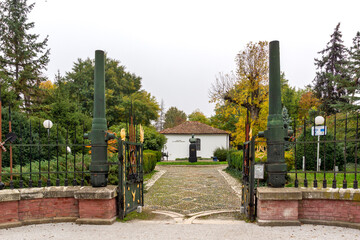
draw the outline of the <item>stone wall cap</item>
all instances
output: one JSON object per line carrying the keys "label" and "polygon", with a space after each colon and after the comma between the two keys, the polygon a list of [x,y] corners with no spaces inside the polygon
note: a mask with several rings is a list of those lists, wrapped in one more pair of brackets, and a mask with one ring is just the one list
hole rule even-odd
{"label": "stone wall cap", "polygon": [[0,191],[0,202],[12,201],[16,201],[20,200],[20,192],[16,189],[5,189]]}
{"label": "stone wall cap", "polygon": [[302,193],[299,189],[295,188],[276,188],[264,187],[260,187],[258,188],[257,189],[257,198],[260,200],[301,200],[302,198]]}
{"label": "stone wall cap", "polygon": [[19,189],[20,194],[20,198],[21,200],[34,199],[39,199],[44,197],[44,188],[25,188],[23,189]]}
{"label": "stone wall cap", "polygon": [[311,188],[305,189],[307,188],[302,188],[301,191],[302,191],[303,199],[318,199],[339,200],[360,201],[360,189],[352,189],[334,188],[336,189],[331,188],[319,189],[321,188],[315,189],[317,188]]}
{"label": "stone wall cap", "polygon": [[54,186],[50,187],[45,187],[43,191],[44,195],[44,198],[69,198],[74,197],[75,192],[80,190],[81,186]]}
{"label": "stone wall cap", "polygon": [[111,185],[109,185],[105,187],[100,187],[96,188],[89,186],[82,187],[77,191],[76,191],[74,195],[75,199],[112,199],[116,197],[117,195],[117,186]]}

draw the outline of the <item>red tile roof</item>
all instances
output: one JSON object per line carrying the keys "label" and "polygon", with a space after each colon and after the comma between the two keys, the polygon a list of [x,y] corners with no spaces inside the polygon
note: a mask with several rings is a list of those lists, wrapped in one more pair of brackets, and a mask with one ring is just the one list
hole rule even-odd
{"label": "red tile roof", "polygon": [[172,128],[168,128],[161,131],[160,133],[163,134],[229,134],[228,132],[220,129],[218,129],[202,123],[194,121],[187,121],[185,122]]}

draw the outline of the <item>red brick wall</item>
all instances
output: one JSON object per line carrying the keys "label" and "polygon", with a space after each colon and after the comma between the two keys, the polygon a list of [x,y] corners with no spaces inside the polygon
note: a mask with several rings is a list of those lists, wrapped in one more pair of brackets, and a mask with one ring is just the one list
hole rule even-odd
{"label": "red brick wall", "polygon": [[23,200],[19,201],[19,221],[25,220],[38,219],[60,217],[79,217],[78,210],[78,200],[73,198],[47,198],[43,199],[39,199]]}
{"label": "red brick wall", "polygon": [[80,218],[93,218],[110,219],[116,216],[116,199],[114,198],[112,199],[105,200],[101,200],[93,199],[95,200],[84,199],[80,199],[79,202],[79,212]]}
{"label": "red brick wall", "polygon": [[298,206],[299,204],[297,200],[288,200],[290,201],[280,200],[275,201],[273,200],[258,200],[257,213],[259,219],[264,220],[298,220]]}
{"label": "red brick wall", "polygon": [[18,201],[10,201],[8,202],[0,202],[0,224],[4,223],[17,222],[18,220]]}
{"label": "red brick wall", "polygon": [[356,223],[360,223],[360,202],[341,200],[315,200],[305,199],[299,202],[299,219],[319,220],[336,221],[351,222]]}

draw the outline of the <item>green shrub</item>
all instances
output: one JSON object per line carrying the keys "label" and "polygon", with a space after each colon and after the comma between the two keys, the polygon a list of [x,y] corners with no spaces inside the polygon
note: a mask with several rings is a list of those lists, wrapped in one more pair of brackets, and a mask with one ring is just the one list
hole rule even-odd
{"label": "green shrub", "polygon": [[243,159],[243,151],[233,150],[229,150],[227,156],[228,165],[230,169],[236,169],[238,171],[242,171]]}
{"label": "green shrub", "polygon": [[[306,135],[305,139],[302,133],[297,140],[299,142],[306,142],[297,144],[296,153],[296,165],[298,170],[302,169],[302,165],[303,157],[304,155],[306,158],[306,170],[316,170],[317,146],[317,137],[311,136],[311,130],[310,128],[306,130]],[[323,169],[324,159],[324,149],[325,151],[325,166],[326,170],[333,170],[334,164],[333,160],[335,155],[336,162],[336,166],[339,166],[339,169],[342,170],[344,165],[343,150],[344,152],[343,143],[336,143],[334,147],[334,142],[330,142],[334,139],[332,133],[328,132],[326,136],[321,136],[321,141],[330,141],[327,143],[320,143],[320,157],[322,160],[321,165],[321,169]]]}
{"label": "green shrub", "polygon": [[[64,185],[65,179],[67,176],[68,184],[69,186],[73,185],[74,173],[70,173],[74,171],[74,155],[68,155],[66,160],[66,155],[60,155],[59,158],[59,175],[60,185]],[[91,156],[87,154],[84,155],[84,158],[81,154],[77,154],[75,164],[76,171],[81,171],[83,167],[85,171],[89,171],[89,165],[91,161]],[[32,173],[31,178],[33,183],[32,186],[37,188],[39,177],[39,161],[32,161],[31,164]],[[44,160],[45,161],[41,161],[41,175],[42,187],[45,187],[47,182],[48,177],[47,173],[48,169],[48,161]],[[13,180],[15,188],[19,188],[20,174],[20,165],[13,166]],[[26,189],[29,185],[30,174],[23,174],[22,178],[23,182],[23,185]],[[57,172],[57,161],[53,158],[50,162],[50,172]],[[54,186],[56,185],[57,173],[51,173],[50,176],[51,185]],[[22,173],[30,173],[30,162],[22,166]],[[81,184],[82,177],[82,173],[75,173],[75,178],[78,186]],[[87,172],[84,176],[84,185],[90,185],[90,176]],[[4,182],[7,188],[9,186],[10,176],[2,176],[2,182]],[[3,173],[9,173],[11,168],[7,167],[3,169]],[[66,177],[65,171],[69,172]],[[82,163],[82,159],[84,159],[84,165]]]}
{"label": "green shrub", "polygon": [[222,147],[220,148],[216,148],[213,154],[214,157],[218,157],[216,158],[220,161],[226,161],[227,157],[227,152],[229,151]]}
{"label": "green shrub", "polygon": [[153,152],[144,151],[143,156],[144,166],[143,171],[144,169],[144,174],[152,172],[155,168],[157,161],[157,154]]}
{"label": "green shrub", "polygon": [[161,151],[148,150],[144,150],[144,153],[152,153],[156,155],[156,160],[157,162],[161,161],[162,155]]}
{"label": "green shrub", "polygon": [[[285,162],[287,166],[287,171],[292,171],[290,170],[294,169],[295,163],[295,156],[293,150],[289,150],[291,151],[285,151]],[[263,156],[265,157],[260,158],[256,157],[255,160],[255,162],[261,162],[266,163],[267,159],[267,155]]]}
{"label": "green shrub", "polygon": [[[69,187],[73,185],[74,175],[74,165],[74,156],[69,154],[66,161],[66,154],[59,156],[59,175],[60,185],[64,185],[66,176],[65,171],[68,171],[67,178]],[[150,152],[144,151],[143,159],[144,161],[144,174],[152,172],[154,170],[159,154],[155,151]],[[84,171],[89,171],[89,167],[91,160],[91,155],[89,154],[81,155],[83,154],[76,154],[76,158],[75,165],[76,171],[80,171],[84,168]],[[110,165],[108,177],[108,185],[118,185],[118,165]],[[39,161],[31,161],[33,187],[37,187],[39,178]],[[45,187],[47,182],[48,161],[41,161],[41,173],[42,186]],[[13,180],[15,188],[19,188],[20,174],[20,165],[13,166]],[[50,172],[56,172],[57,168],[57,161],[53,158],[50,162]],[[23,174],[22,179],[24,188],[29,187],[29,174]],[[5,183],[6,187],[9,187],[10,179],[10,175],[3,175],[1,181]],[[51,173],[50,175],[51,185],[56,186],[57,173]],[[86,186],[90,185],[90,173],[84,173],[84,185]],[[30,173],[30,162],[22,166],[22,173]],[[78,186],[81,184],[82,177],[82,173],[75,173],[75,178]],[[116,154],[108,158],[109,162],[118,162],[118,155]],[[10,168],[8,167],[3,168],[3,173],[10,173]],[[82,164],[82,159],[84,159],[84,164]]]}

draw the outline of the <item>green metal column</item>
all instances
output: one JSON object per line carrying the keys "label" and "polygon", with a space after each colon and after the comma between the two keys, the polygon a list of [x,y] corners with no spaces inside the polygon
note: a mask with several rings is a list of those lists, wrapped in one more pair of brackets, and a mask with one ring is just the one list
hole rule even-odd
{"label": "green metal column", "polygon": [[90,166],[91,178],[91,183],[93,187],[103,187],[107,185],[107,179],[109,170],[109,166],[107,162],[107,140],[108,140],[114,137],[107,133],[107,123],[105,113],[105,59],[104,52],[100,50],[96,50],[95,55],[95,63],[94,86],[94,107],[92,127],[91,133],[87,136],[84,136],[90,138],[92,147],[91,150],[91,162]]}
{"label": "green metal column", "polygon": [[259,136],[264,136],[267,140],[267,159],[266,168],[268,175],[268,186],[273,187],[284,187],[285,183],[285,178],[287,170],[287,167],[285,163],[284,150],[285,137],[287,136],[287,127],[285,129],[282,114],[281,94],[280,77],[280,64],[279,41],[271,41],[269,47],[269,113],[267,126],[267,130],[263,133],[259,133]]}

